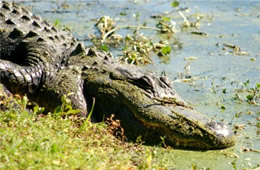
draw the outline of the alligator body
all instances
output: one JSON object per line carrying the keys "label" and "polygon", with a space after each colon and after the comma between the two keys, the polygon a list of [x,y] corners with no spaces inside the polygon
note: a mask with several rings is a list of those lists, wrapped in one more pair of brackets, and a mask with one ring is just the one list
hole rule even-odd
{"label": "alligator body", "polygon": [[85,117],[90,109],[92,98],[95,98],[95,105],[93,117],[98,120],[102,120],[110,114],[115,114],[116,118],[120,120],[122,126],[125,130],[126,135],[130,140],[142,135],[144,141],[160,142],[160,137],[165,137],[165,141],[169,144],[175,146],[203,149],[214,149],[230,147],[234,145],[234,139],[231,131],[222,123],[212,121],[205,116],[195,111],[182,100],[173,89],[171,81],[165,76],[157,76],[156,74],[141,70],[135,66],[127,65],[122,64],[112,59],[108,54],[98,51],[93,48],[86,48],[69,33],[65,31],[57,29],[40,17],[34,15],[19,5],[2,1],[0,4],[0,76],[2,84],[13,93],[26,94],[29,98],[50,111],[61,104],[60,99],[62,96],[72,92],[73,93],[70,97],[73,107],[80,110],[80,116]]}

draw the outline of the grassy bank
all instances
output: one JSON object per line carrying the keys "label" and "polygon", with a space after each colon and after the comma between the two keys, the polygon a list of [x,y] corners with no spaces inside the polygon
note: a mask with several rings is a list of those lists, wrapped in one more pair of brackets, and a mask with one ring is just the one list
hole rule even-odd
{"label": "grassy bank", "polygon": [[86,121],[77,121],[72,118],[63,118],[59,115],[55,114],[43,115],[39,113],[40,109],[37,107],[31,110],[35,111],[28,112],[25,108],[29,103],[26,97],[8,97],[2,90],[0,96],[1,97],[0,104],[1,109],[0,118],[0,169],[61,169],[144,169],[153,167],[157,168],[165,166],[161,161],[153,162],[153,154],[155,151],[150,147],[146,147],[142,145],[134,144],[119,140],[111,134],[115,131],[117,122],[111,120],[109,125],[105,123],[98,123],[94,124]]}

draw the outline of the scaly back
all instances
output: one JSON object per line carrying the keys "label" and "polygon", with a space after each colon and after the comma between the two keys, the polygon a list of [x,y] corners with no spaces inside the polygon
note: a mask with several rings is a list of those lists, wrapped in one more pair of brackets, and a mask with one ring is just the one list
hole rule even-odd
{"label": "scaly back", "polygon": [[34,15],[30,12],[22,7],[15,5],[17,4],[0,1],[0,34],[1,32],[0,41],[1,42],[0,49],[0,53],[1,59],[5,59],[11,61],[20,65],[25,65],[32,66],[40,63],[46,66],[55,65],[58,69],[62,64],[67,62],[66,61],[70,55],[75,49],[78,44],[76,40],[69,32],[57,29],[46,21],[39,17]]}

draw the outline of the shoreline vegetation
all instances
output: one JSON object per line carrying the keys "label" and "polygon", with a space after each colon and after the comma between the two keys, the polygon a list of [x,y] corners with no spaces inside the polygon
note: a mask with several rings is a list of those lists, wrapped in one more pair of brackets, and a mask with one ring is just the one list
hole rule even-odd
{"label": "shoreline vegetation", "polygon": [[[25,109],[33,105],[26,96],[12,95],[6,93],[1,86],[0,95],[1,100],[0,103],[0,150],[0,169],[37,169],[41,168],[50,169],[62,168],[69,169],[135,169],[166,168],[165,160],[153,162],[153,156],[161,146],[156,147],[144,147],[141,140],[136,143],[132,143],[126,142],[123,138],[123,132],[120,126],[120,122],[111,118],[104,122],[98,123],[92,123],[87,120],[77,120],[72,116],[68,117],[64,117],[63,113],[50,113],[46,115],[41,113],[42,110],[37,104],[30,110]],[[167,150],[167,148],[162,150]]]}

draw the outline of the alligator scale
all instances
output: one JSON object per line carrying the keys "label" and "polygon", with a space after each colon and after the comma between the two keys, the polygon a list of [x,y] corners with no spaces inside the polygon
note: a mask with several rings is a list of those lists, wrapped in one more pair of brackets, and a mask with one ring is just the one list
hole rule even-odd
{"label": "alligator scale", "polygon": [[214,149],[230,147],[234,145],[234,139],[231,131],[222,123],[213,121],[195,111],[184,102],[176,93],[173,88],[170,80],[165,76],[160,76],[140,69],[135,66],[125,65],[113,60],[108,54],[95,50],[95,48],[86,48],[69,33],[65,31],[57,29],[40,17],[34,15],[30,12],[16,4],[0,1],[0,74],[1,82],[7,89],[13,93],[26,94],[32,100],[45,107],[47,111],[51,111],[62,103],[60,101],[61,96],[72,93],[70,97],[73,107],[80,110],[80,116],[86,117],[91,105],[92,98],[96,99],[93,117],[97,120],[101,121],[106,117],[113,113],[117,119],[119,119],[127,137],[132,140],[141,135],[145,141],[160,142],[160,137],[165,137],[165,141],[170,145],[183,147],[203,149]]}

